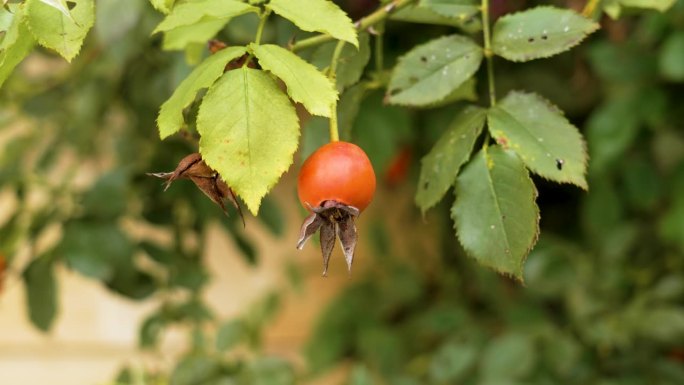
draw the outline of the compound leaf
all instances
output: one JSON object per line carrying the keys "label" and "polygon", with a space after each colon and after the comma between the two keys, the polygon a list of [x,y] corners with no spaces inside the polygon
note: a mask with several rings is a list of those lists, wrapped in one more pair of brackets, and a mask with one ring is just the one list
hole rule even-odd
{"label": "compound leaf", "polygon": [[219,51],[206,59],[190,73],[188,77],[181,82],[172,95],[161,107],[157,121],[159,127],[160,137],[163,139],[177,132],[184,125],[183,111],[195,98],[198,91],[201,89],[210,87],[223,73],[224,69],[228,62],[244,54],[247,50],[243,47],[229,47]]}
{"label": "compound leaf", "polygon": [[417,106],[425,106],[441,101],[459,87],[475,73],[479,67],[483,56],[481,47],[470,39],[462,36],[454,35],[436,39],[413,49],[400,59],[392,74],[388,90],[389,94],[389,102],[393,104]]}
{"label": "compound leaf", "polygon": [[560,183],[572,183],[586,190],[587,184],[585,177],[587,165],[586,146],[580,133],[562,114],[559,109],[546,100],[536,94],[517,92],[511,92],[495,107],[491,109],[488,116],[489,128],[492,135],[503,147],[510,148],[515,151],[532,171],[541,176]]}
{"label": "compound leaf", "polygon": [[494,53],[511,61],[527,61],[535,59],[549,57],[566,51],[578,44],[588,36],[600,27],[597,23],[571,10],[545,6],[535,8],[501,17],[495,24],[493,29],[492,46]]}
{"label": "compound leaf", "polygon": [[288,93],[295,102],[302,103],[309,112],[314,115],[329,117],[332,104],[337,100],[338,96],[333,83],[314,66],[290,51],[276,45],[259,45],[251,44],[250,48],[258,59],[262,68],[274,74],[286,84]]}
{"label": "compound leaf", "polygon": [[484,127],[486,112],[483,108],[469,107],[460,113],[451,124],[447,131],[440,138],[429,153],[421,159],[421,169],[417,193],[415,199],[417,204],[423,213],[439,202],[447,191],[454,183],[461,166],[469,159],[474,143]]}
{"label": "compound leaf", "polygon": [[481,151],[465,168],[456,180],[456,200],[451,211],[458,237],[465,250],[480,263],[503,273],[507,273],[522,281],[523,263],[536,241],[539,231],[539,211],[535,201],[537,194],[535,187],[520,159],[511,151],[504,150],[499,146],[492,146],[485,150]]}
{"label": "compound leaf", "polygon": [[273,78],[264,72],[246,67],[226,72],[221,79],[210,88],[199,109],[197,120],[198,131],[201,135],[200,148],[203,158],[209,166],[218,171],[225,181],[245,202],[251,213],[257,214],[261,200],[291,164],[298,143],[299,133],[298,118],[294,107]]}

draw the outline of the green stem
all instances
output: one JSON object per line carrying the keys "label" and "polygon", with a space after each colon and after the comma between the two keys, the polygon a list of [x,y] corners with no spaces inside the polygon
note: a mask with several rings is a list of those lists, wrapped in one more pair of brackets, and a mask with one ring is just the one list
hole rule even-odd
{"label": "green stem", "polygon": [[[336,46],[332,57],[328,75],[332,82],[336,88],[336,73],[340,55],[341,55],[345,42],[346,41],[339,40]],[[337,100],[331,104],[330,123],[329,127],[330,133],[330,141],[333,142],[339,141],[339,135],[337,113]]]}
{"label": "green stem", "polygon": [[255,41],[254,43],[258,45],[260,43],[265,25],[267,20],[270,15],[271,11],[270,9],[267,9],[261,17],[260,20],[257,30]]}
{"label": "green stem", "polygon": [[[364,31],[370,27],[386,19],[390,14],[399,10],[415,2],[417,0],[395,0],[383,6],[382,6],[372,13],[356,22],[355,24],[358,31]],[[330,35],[324,34],[302,40],[292,45],[290,50],[296,51],[315,46],[334,40],[335,38]]]}
{"label": "green stem", "polygon": [[599,4],[600,4],[601,0],[589,0],[585,6],[582,11],[582,15],[588,18],[592,17],[595,11]]}
{"label": "green stem", "polygon": [[496,103],[496,92],[493,59],[493,53],[491,47],[491,39],[489,13],[489,0],[482,0],[481,7],[484,41],[484,53],[487,63],[487,74],[489,91],[490,105],[495,107]]}
{"label": "green stem", "polygon": [[379,73],[383,72],[384,66],[383,46],[384,40],[384,30],[383,33],[379,33],[379,34],[375,36],[375,47],[374,47],[376,71]]}
{"label": "green stem", "polygon": [[[263,33],[268,17],[270,16],[271,10],[267,9],[264,13],[260,15],[260,21],[257,30],[254,42],[255,46],[260,44]],[[251,52],[249,56],[242,66],[244,67],[248,66],[251,62],[253,58],[253,54]]]}

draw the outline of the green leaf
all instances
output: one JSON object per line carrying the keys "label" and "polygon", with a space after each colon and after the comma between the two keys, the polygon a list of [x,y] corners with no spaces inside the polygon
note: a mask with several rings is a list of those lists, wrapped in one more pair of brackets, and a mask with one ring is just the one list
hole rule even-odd
{"label": "green leaf", "polygon": [[684,82],[684,31],[680,31],[669,36],[667,40],[664,42],[659,55],[659,65],[661,74],[668,79],[674,81]]}
{"label": "green leaf", "polygon": [[459,345],[452,343],[448,343],[441,347],[434,356],[431,363],[429,374],[431,379],[431,383],[443,384],[452,383],[457,383],[460,377],[464,375],[469,368],[476,362],[477,355],[477,351],[474,347],[466,345]]}
{"label": "green leaf", "polygon": [[[341,92],[348,87],[354,85],[359,81],[370,58],[371,53],[368,33],[361,33],[359,36],[359,47],[358,49],[350,45],[344,45],[338,61],[338,66],[336,72],[336,83],[338,91]],[[315,50],[312,56],[311,62],[322,70],[329,68],[330,62],[336,45],[335,41],[322,45]]]}
{"label": "green leaf", "polygon": [[430,8],[419,5],[413,6],[409,6],[395,12],[390,15],[390,20],[423,24],[452,26],[459,28],[467,33],[474,33],[482,29],[482,25],[480,19],[473,16],[464,18],[458,17],[448,17],[441,14]]}
{"label": "green leaf", "polygon": [[597,23],[571,10],[545,6],[535,8],[501,17],[495,24],[493,29],[492,46],[494,53],[511,61],[525,61],[552,56],[568,50],[578,44],[588,36],[600,27]]}
{"label": "green leaf", "polygon": [[465,168],[456,181],[456,200],[451,210],[459,240],[467,252],[479,262],[500,272],[510,274],[522,281],[523,265],[525,258],[536,242],[539,231],[539,210],[535,203],[537,193],[534,185],[521,161],[513,152],[505,150],[498,146],[492,146],[485,151],[481,151]]}
{"label": "green leaf", "polygon": [[518,333],[510,332],[492,340],[487,346],[483,354],[481,365],[481,371],[484,377],[490,378],[511,379],[520,378],[533,371],[536,359],[535,349],[529,336]]}
{"label": "green leaf", "polygon": [[194,24],[185,26],[178,27],[172,30],[165,32],[162,46],[164,50],[185,50],[188,45],[195,43],[204,45],[207,41],[215,36],[220,31],[231,18],[224,18],[218,19],[211,17],[201,19],[201,20]]}
{"label": "green leaf", "polygon": [[196,1],[182,3],[174,7],[170,14],[154,29],[153,34],[158,32],[171,30],[179,27],[191,25],[199,22],[208,18],[221,19],[228,19],[251,12],[258,12],[258,8],[245,3],[233,0],[194,0]]}
{"label": "green leaf", "polygon": [[169,13],[173,7],[175,0],[150,0],[150,2],[155,9],[165,14]]}
{"label": "green leaf", "polygon": [[474,0],[421,0],[418,6],[428,8],[438,14],[446,17],[466,19],[471,17],[480,11],[480,3]]}
{"label": "green leaf", "polygon": [[218,171],[225,181],[245,202],[249,210],[256,216],[261,200],[291,164],[298,144],[299,131],[298,118],[294,107],[275,81],[263,71],[243,67],[226,73],[216,84],[210,88],[199,110],[197,121],[198,131],[201,135],[200,148],[203,158],[209,166]]}
{"label": "green leaf", "polygon": [[581,135],[577,129],[567,121],[558,108],[536,94],[517,92],[511,92],[493,108],[489,112],[488,119],[491,135],[504,147],[513,149],[531,170],[542,177],[561,183],[572,183],[586,190],[587,184],[585,177],[587,160],[585,144]]}
{"label": "green leaf", "polygon": [[236,319],[237,320],[232,320],[225,323],[219,328],[216,338],[216,349],[219,351],[226,351],[233,347],[245,337],[246,330],[243,321]]}
{"label": "green leaf", "polygon": [[333,103],[337,100],[338,96],[333,83],[314,66],[290,51],[276,45],[259,45],[251,44],[250,48],[258,59],[262,68],[272,73],[283,81],[287,87],[288,94],[294,101],[302,104],[313,115],[329,117]]}
{"label": "green leaf", "polygon": [[54,8],[60,12],[66,17],[73,21],[73,19],[70,13],[67,5],[65,0],[39,0],[42,2]]}
{"label": "green leaf", "polygon": [[24,17],[22,8],[18,8],[12,18],[12,20],[0,44],[0,87],[4,83],[17,65],[26,57],[33,47],[35,42],[27,26],[23,21]]}
{"label": "green leaf", "polygon": [[65,226],[63,238],[58,250],[65,258],[71,268],[86,276],[105,281],[113,279],[119,267],[130,267],[134,251],[133,246],[127,236],[113,223],[70,222]]}
{"label": "green leaf", "polygon": [[201,89],[210,87],[224,72],[225,66],[232,60],[245,54],[246,50],[244,47],[228,47],[210,56],[192,71],[188,77],[181,82],[172,95],[161,107],[159,113],[157,121],[159,128],[160,138],[164,139],[178,131],[185,124],[183,116],[183,110],[194,101],[197,93]]}
{"label": "green leaf", "polygon": [[619,3],[623,6],[628,7],[649,9],[653,9],[662,12],[666,11],[673,6],[676,0],[619,0]]}
{"label": "green leaf", "polygon": [[400,58],[397,65],[393,71],[388,90],[390,103],[402,105],[423,106],[441,101],[459,87],[475,73],[479,67],[483,56],[481,47],[468,38],[457,35],[453,35],[436,39],[416,47]]}
{"label": "green leaf", "polygon": [[351,20],[340,8],[331,1],[327,0],[272,0],[265,6],[281,16],[293,22],[296,26],[305,31],[326,33],[339,40],[346,41],[358,47],[357,33]]}
{"label": "green leaf", "polygon": [[29,28],[38,43],[45,47],[56,51],[69,62],[77,55],[88,32],[93,25],[95,17],[93,0],[75,0],[76,5],[71,11],[71,17],[67,17],[57,9],[39,0],[26,0],[27,21]]}
{"label": "green leaf", "polygon": [[38,328],[43,331],[48,331],[54,320],[57,309],[57,290],[56,281],[54,276],[53,261],[44,257],[33,260],[26,269],[23,274],[24,282],[26,287],[29,317],[32,323]]}
{"label": "green leaf", "polygon": [[435,144],[429,154],[421,159],[421,169],[417,193],[415,199],[423,214],[441,200],[451,185],[452,186],[461,167],[469,158],[475,142],[484,127],[486,112],[483,108],[471,107],[461,112],[450,125],[448,129]]}
{"label": "green leaf", "polygon": [[478,96],[476,86],[476,82],[475,77],[471,77],[462,84],[443,99],[437,102],[429,104],[424,107],[429,108],[436,108],[444,106],[460,101],[468,101],[475,102],[478,100]]}

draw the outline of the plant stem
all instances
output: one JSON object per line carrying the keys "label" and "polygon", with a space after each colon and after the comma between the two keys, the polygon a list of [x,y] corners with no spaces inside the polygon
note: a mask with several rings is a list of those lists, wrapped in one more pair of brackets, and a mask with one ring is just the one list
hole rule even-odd
{"label": "plant stem", "polygon": [[482,0],[481,7],[484,41],[484,53],[487,63],[487,73],[489,92],[490,106],[496,106],[496,92],[493,61],[493,53],[491,47],[490,21],[489,18],[489,0]]}
{"label": "plant stem", "polygon": [[255,41],[254,43],[258,45],[260,43],[262,36],[263,31],[267,20],[270,15],[271,11],[270,9],[267,9],[261,17],[260,20],[257,30]]}
{"label": "plant stem", "polygon": [[383,45],[384,41],[384,27],[383,29],[383,33],[380,33],[374,37],[375,41],[374,53],[375,55],[375,64],[376,70],[379,74],[383,71],[384,67]]}
{"label": "plant stem", "polygon": [[[336,72],[340,56],[342,52],[344,46],[346,42],[341,40],[339,40],[336,46],[332,57],[328,75],[332,82],[336,88]],[[339,141],[339,135],[337,113],[337,100],[331,104],[331,109],[329,125],[330,135],[330,141],[333,142]]]}
{"label": "plant stem", "polygon": [[[260,44],[264,28],[267,20],[270,15],[271,11],[272,10],[268,9],[264,13],[260,15],[260,21],[257,30],[254,42],[255,46],[256,45]],[[243,67],[247,67],[252,61],[254,55],[250,52],[248,59],[244,61]]]}
{"label": "plant stem", "polygon": [[600,4],[601,0],[588,0],[587,4],[585,6],[582,11],[582,15],[588,18],[592,17],[595,11],[599,4]]}
{"label": "plant stem", "polygon": [[[368,28],[384,20],[392,13],[397,11],[415,2],[417,0],[395,0],[383,6],[382,6],[372,13],[356,22],[355,25],[358,31],[364,31]],[[302,40],[292,45],[290,50],[296,51],[315,46],[334,40],[335,38],[330,35],[324,34]]]}

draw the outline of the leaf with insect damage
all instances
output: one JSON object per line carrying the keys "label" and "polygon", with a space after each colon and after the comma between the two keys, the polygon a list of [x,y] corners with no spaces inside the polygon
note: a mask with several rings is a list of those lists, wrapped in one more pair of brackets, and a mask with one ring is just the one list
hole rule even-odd
{"label": "leaf with insect damage", "polygon": [[488,116],[489,130],[492,135],[502,147],[513,149],[531,171],[545,178],[562,183],[570,183],[587,190],[587,184],[585,176],[587,167],[587,158],[586,146],[581,133],[563,115],[559,109],[543,98],[535,94],[519,92],[511,92],[494,107],[490,109]]}
{"label": "leaf with insect damage", "polygon": [[74,0],[75,5],[66,15],[59,9],[40,0],[26,0],[26,21],[31,32],[40,45],[55,51],[70,62],[79,52],[87,33],[93,25],[95,17],[93,0]]}
{"label": "leaf with insect damage", "polygon": [[483,55],[481,47],[467,37],[456,35],[436,39],[414,48],[401,58],[393,71],[388,90],[388,101],[392,104],[416,106],[426,106],[441,101],[474,75],[480,65]]}

